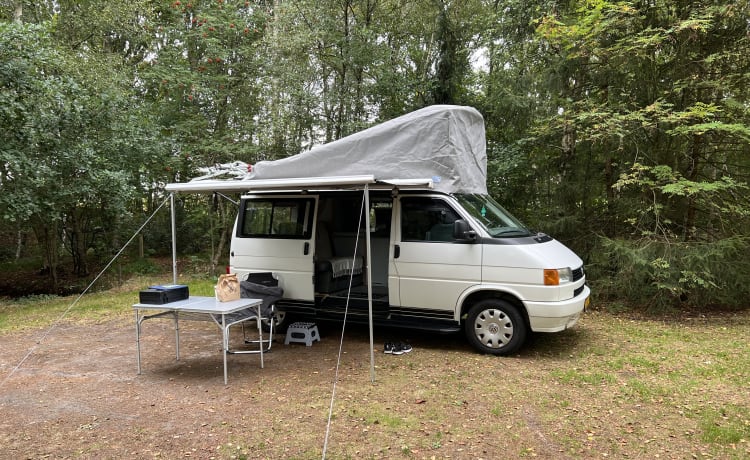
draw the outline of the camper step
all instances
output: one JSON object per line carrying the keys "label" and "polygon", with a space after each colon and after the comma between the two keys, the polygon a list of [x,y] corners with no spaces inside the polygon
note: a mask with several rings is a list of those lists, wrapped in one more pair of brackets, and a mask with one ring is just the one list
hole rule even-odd
{"label": "camper step", "polygon": [[319,331],[317,326],[315,323],[307,322],[296,322],[288,326],[285,341],[285,346],[293,342],[300,343],[304,343],[308,346],[312,346],[312,341],[320,341]]}

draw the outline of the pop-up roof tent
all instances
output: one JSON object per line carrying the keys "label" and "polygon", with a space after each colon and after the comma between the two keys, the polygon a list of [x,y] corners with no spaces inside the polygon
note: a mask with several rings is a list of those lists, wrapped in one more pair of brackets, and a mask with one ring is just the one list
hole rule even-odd
{"label": "pop-up roof tent", "polygon": [[[365,207],[369,210],[369,188],[374,185],[407,188],[414,187],[431,188],[448,193],[486,193],[486,146],[484,121],[480,113],[472,107],[437,105],[424,108],[380,124],[338,140],[290,157],[274,161],[261,161],[249,169],[244,163],[236,163],[244,169],[230,180],[214,179],[212,174],[184,183],[173,183],[166,186],[166,191],[203,193],[218,192],[243,192],[273,190],[302,190],[344,188],[364,190]],[[374,362],[370,268],[366,269],[370,308],[371,373],[374,379]],[[172,194],[173,276],[176,284],[176,230],[174,212],[174,194]],[[367,261],[371,260],[369,232],[365,232]],[[369,213],[365,213],[364,228],[369,228]]]}
{"label": "pop-up roof tent", "polygon": [[367,182],[371,183],[427,185],[443,192],[486,193],[486,150],[484,121],[480,113],[473,108],[459,106],[437,105],[421,109],[335,141],[287,158],[273,161],[262,161],[253,166],[252,170],[229,180],[217,180],[205,179],[167,185],[166,191],[189,192],[240,191],[299,188]]}

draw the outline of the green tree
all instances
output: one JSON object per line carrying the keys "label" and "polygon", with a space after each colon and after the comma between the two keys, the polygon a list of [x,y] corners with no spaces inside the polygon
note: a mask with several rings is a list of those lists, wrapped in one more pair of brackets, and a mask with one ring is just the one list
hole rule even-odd
{"label": "green tree", "polygon": [[488,190],[521,218],[539,229],[554,230],[548,226],[549,212],[545,204],[551,191],[545,173],[540,172],[541,161],[530,154],[537,141],[530,137],[536,122],[557,113],[558,106],[555,102],[556,89],[551,85],[554,81],[547,76],[550,47],[536,33],[536,20],[550,12],[564,13],[564,7],[554,0],[529,2],[524,0],[486,1],[483,12],[476,15],[480,22],[476,51],[484,64],[477,69],[480,93],[476,103],[484,115],[486,122],[488,157]]}
{"label": "green tree", "polygon": [[144,98],[154,103],[166,137],[172,140],[172,179],[194,175],[191,164],[208,165],[242,159],[252,164],[258,151],[258,127],[259,105],[257,100],[263,89],[258,83],[263,51],[259,46],[259,39],[265,32],[267,15],[264,9],[245,1],[196,1],[163,3],[143,25],[151,34],[151,44],[136,76],[144,84],[140,88]]}
{"label": "green tree", "polygon": [[81,52],[70,55],[66,49],[58,47],[53,38],[54,26],[50,24],[30,25],[15,23],[0,23],[0,76],[3,88],[0,116],[3,146],[0,150],[2,200],[5,210],[2,220],[30,225],[44,250],[45,262],[56,285],[60,251],[63,247],[72,256],[74,273],[81,275],[89,274],[88,251],[94,247],[96,238],[111,237],[120,230],[112,226],[125,211],[127,202],[133,198],[136,189],[132,179],[146,156],[153,154],[158,144],[134,101],[128,97],[128,85],[102,63]]}
{"label": "green tree", "polygon": [[[747,97],[750,44],[746,35],[749,5],[718,2],[626,2],[590,1],[577,3],[568,15],[547,15],[539,21],[538,33],[550,45],[549,76],[555,80],[558,111],[537,124],[535,156],[545,161],[545,176],[554,192],[546,208],[559,207],[561,215],[574,216],[577,231],[599,232],[605,238],[608,260],[594,259],[615,282],[626,261],[642,260],[611,251],[637,251],[648,246],[650,255],[639,262],[643,273],[652,273],[641,289],[629,295],[664,303],[676,301],[702,302],[735,281],[719,277],[724,264],[735,262],[742,266],[743,251],[717,251],[718,246],[742,247],[749,208],[745,196],[750,138]],[[694,268],[695,258],[681,256],[690,252],[715,254],[698,272]],[[545,146],[558,145],[553,151]]]}

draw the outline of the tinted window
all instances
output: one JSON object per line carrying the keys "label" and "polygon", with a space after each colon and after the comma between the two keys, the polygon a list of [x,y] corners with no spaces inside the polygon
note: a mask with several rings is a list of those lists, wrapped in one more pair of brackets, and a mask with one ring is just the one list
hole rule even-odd
{"label": "tinted window", "polygon": [[314,199],[264,198],[262,199],[249,199],[244,201],[240,218],[240,224],[238,228],[238,236],[243,237],[284,238],[309,239],[311,234]]}
{"label": "tinted window", "polygon": [[453,241],[453,224],[460,216],[444,201],[439,199],[423,197],[401,198],[401,237],[403,241]]}

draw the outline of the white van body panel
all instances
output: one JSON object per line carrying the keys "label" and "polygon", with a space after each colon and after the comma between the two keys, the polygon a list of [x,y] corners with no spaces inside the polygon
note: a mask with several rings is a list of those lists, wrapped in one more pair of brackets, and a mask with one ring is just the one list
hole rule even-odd
{"label": "white van body panel", "polygon": [[304,254],[304,240],[281,240],[246,238],[236,238],[232,248],[234,255],[230,259],[230,272],[237,273],[241,280],[250,272],[273,272],[275,277],[279,280],[279,285],[284,291],[284,298],[313,301],[314,297],[312,250],[308,255]]}
{"label": "white van body panel", "polygon": [[[579,267],[584,263],[577,255],[559,241],[553,239],[549,241],[535,244],[484,244],[485,250],[484,263],[487,269],[494,266],[509,266],[517,268],[546,269],[571,267],[575,268]],[[543,279],[539,278],[536,282],[540,283]]]}
{"label": "white van body panel", "polygon": [[[484,245],[483,275],[482,282],[486,287],[510,293],[524,304],[532,331],[539,332],[555,332],[563,330],[575,324],[584,308],[586,300],[590,293],[589,288],[585,286],[585,277],[571,282],[564,282],[557,286],[545,286],[543,279],[544,269],[558,269],[562,268],[579,269],[583,264],[582,260],[568,248],[555,239],[537,244],[515,245]],[[582,291],[575,297],[576,290]]]}
{"label": "white van body panel", "polygon": [[519,299],[523,301],[542,301],[551,302],[569,299],[573,297],[573,292],[584,282],[583,278],[579,283],[564,283],[559,286],[544,286],[543,269],[559,269],[564,268],[577,269],[583,265],[582,259],[561,243],[555,240],[551,240],[543,243],[515,245],[503,245],[487,244],[483,245],[483,251],[482,282],[486,284],[501,284],[505,286],[512,286]]}
{"label": "white van body panel", "polygon": [[461,293],[481,280],[481,266],[482,250],[480,245],[427,242],[400,242],[400,256],[394,260],[397,275],[400,281],[400,306],[410,308],[419,308],[454,311]]}

